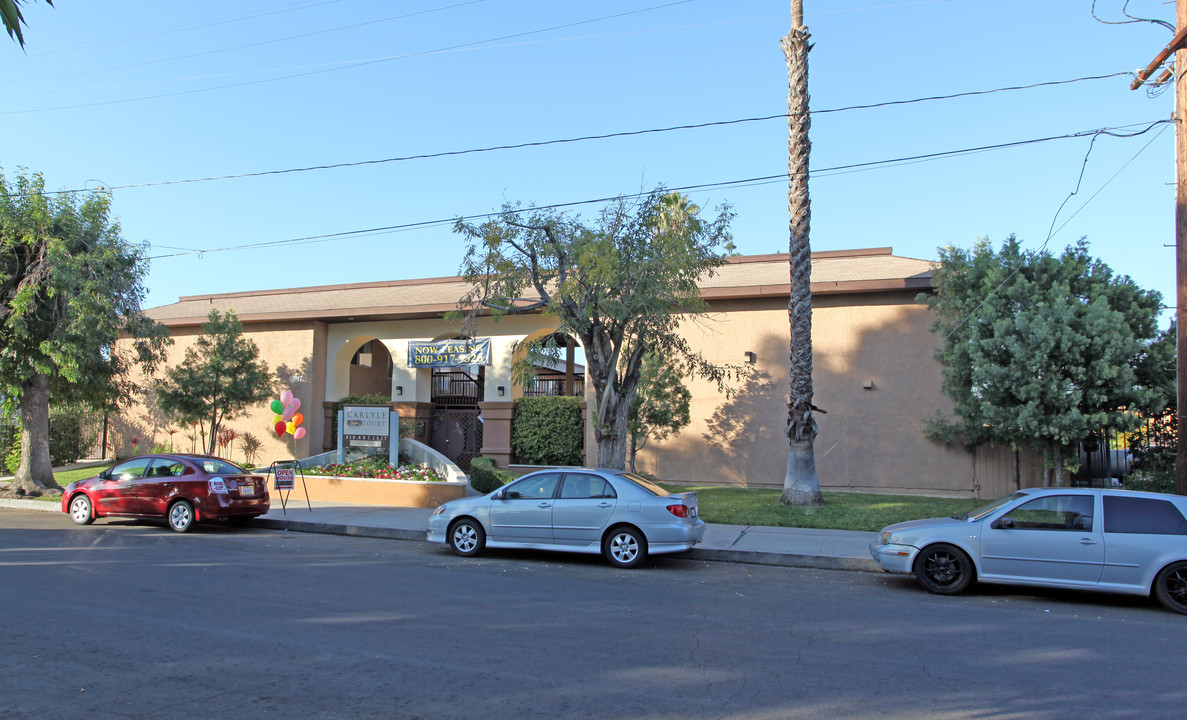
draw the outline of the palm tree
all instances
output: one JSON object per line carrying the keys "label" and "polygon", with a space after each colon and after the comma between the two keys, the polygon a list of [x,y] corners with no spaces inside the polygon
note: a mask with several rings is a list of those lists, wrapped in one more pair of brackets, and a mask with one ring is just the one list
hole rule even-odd
{"label": "palm tree", "polygon": [[813,403],[811,325],[811,251],[809,239],[810,203],[808,184],[810,144],[809,96],[807,91],[809,34],[803,23],[802,0],[791,0],[791,29],[781,42],[788,66],[789,80],[788,109],[789,137],[789,258],[791,287],[789,300],[790,340],[790,390],[787,432],[790,447],[781,505],[810,506],[823,504],[815,463],[814,444],[817,433]]}

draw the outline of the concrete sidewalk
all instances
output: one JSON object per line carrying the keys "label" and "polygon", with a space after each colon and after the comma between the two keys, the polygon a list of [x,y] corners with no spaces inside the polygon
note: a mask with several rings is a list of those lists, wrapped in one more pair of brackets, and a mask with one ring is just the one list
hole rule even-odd
{"label": "concrete sidewalk", "polygon": [[[867,547],[877,534],[866,532],[708,524],[703,542],[688,552],[670,556],[686,559],[839,570],[878,571]],[[315,502],[308,506],[303,499],[291,498],[284,509],[274,495],[271,512],[253,521],[252,526],[286,531],[320,533],[399,540],[425,541],[431,509],[361,505]],[[0,499],[0,508],[41,511],[60,512],[61,504],[42,501]]]}
{"label": "concrete sidewalk", "polygon": [[[877,533],[833,530],[707,524],[703,542],[690,551],[671,556],[700,560],[828,569],[878,571],[868,548]],[[370,506],[313,502],[311,510],[304,500],[292,498],[283,510],[275,499],[271,511],[253,522],[255,526],[301,532],[316,532],[392,539],[425,540],[431,509]]]}

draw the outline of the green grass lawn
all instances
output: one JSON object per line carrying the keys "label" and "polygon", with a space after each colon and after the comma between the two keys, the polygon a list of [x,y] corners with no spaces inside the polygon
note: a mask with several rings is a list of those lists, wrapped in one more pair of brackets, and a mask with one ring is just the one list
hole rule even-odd
{"label": "green grass lawn", "polygon": [[813,508],[788,508],[778,504],[782,489],[756,489],[712,486],[687,486],[664,484],[665,488],[674,492],[697,491],[700,517],[707,523],[852,530],[875,532],[892,523],[915,519],[956,515],[980,505],[985,501],[914,496],[824,492],[824,506]]}
{"label": "green grass lawn", "polygon": [[[852,530],[875,532],[890,524],[907,520],[956,515],[982,504],[981,500],[937,498],[919,496],[824,492],[825,505],[817,508],[789,508],[778,505],[782,489],[757,489],[711,486],[689,486],[664,483],[664,487],[673,492],[698,491],[700,517],[707,523]],[[88,468],[55,473],[55,480],[63,487],[74,481],[95,475],[106,466]],[[59,498],[37,498],[49,502],[60,502]]]}

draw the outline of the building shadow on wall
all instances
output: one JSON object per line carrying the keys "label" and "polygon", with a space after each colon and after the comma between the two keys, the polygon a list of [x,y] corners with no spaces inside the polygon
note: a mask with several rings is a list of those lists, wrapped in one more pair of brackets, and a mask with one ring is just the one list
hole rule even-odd
{"label": "building shadow on wall", "polygon": [[[940,366],[927,355],[936,338],[928,331],[932,316],[907,303],[882,304],[875,299],[870,305],[844,308],[821,309],[816,321],[861,324],[865,309],[884,312],[886,320],[857,329],[849,338],[834,327],[822,326],[821,338],[814,343],[814,404],[827,412],[816,417],[820,431],[814,448],[822,487],[857,490],[964,490],[972,481],[968,454],[932,443],[924,437],[925,422],[938,411],[948,412],[951,407],[940,391]],[[721,469],[711,482],[757,486],[782,485],[789,450],[785,430],[787,421],[789,340],[772,332],[745,342],[761,347],[755,372],[743,381],[735,394],[718,406],[707,419],[702,444],[688,437],[666,446],[667,450],[694,458],[700,454],[707,465]]]}

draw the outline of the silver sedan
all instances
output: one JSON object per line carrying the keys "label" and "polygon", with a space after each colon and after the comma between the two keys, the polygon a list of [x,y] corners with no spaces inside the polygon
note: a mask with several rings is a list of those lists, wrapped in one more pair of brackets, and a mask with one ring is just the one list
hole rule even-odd
{"label": "silver sedan", "polygon": [[1027,488],[956,517],[910,521],[888,526],[870,546],[871,555],[884,571],[912,573],[926,590],[940,594],[958,594],[974,581],[1091,590],[1154,596],[1167,608],[1187,615],[1187,497],[1120,490],[1077,488]]}
{"label": "silver sedan", "polygon": [[438,507],[429,520],[428,541],[446,543],[459,556],[474,556],[487,547],[555,550],[602,555],[614,566],[626,568],[638,566],[650,554],[670,553],[688,550],[702,540],[706,526],[699,518],[696,492],[673,494],[637,475],[617,470],[577,468],[557,468],[531,473],[487,495],[451,501]]}

